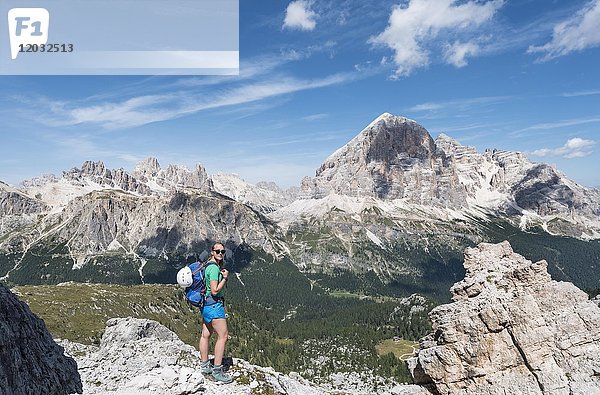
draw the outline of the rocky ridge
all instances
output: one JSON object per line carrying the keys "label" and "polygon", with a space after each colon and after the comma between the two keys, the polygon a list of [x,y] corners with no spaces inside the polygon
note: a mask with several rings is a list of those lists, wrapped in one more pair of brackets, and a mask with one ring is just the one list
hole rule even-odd
{"label": "rocky ridge", "polygon": [[[83,383],[84,394],[153,394],[180,395],[196,393],[211,394],[221,394],[225,391],[229,394],[239,394],[260,393],[317,395],[338,393],[308,382],[294,372],[287,375],[275,371],[271,368],[265,368],[253,365],[241,359],[227,360],[229,372],[235,379],[233,383],[224,386],[204,377],[200,372],[198,352],[192,347],[183,343],[168,329],[154,321],[130,318],[117,318],[109,320],[99,347],[87,346],[63,340],[59,342],[77,359]],[[393,386],[380,394],[428,395],[428,392],[417,386]],[[344,392],[358,395],[362,392]]]}
{"label": "rocky ridge", "polygon": [[160,196],[192,189],[199,193],[216,192],[257,209],[259,212],[267,213],[292,201],[296,195],[295,189],[281,190],[274,182],[263,182],[256,185],[249,184],[236,175],[222,174],[208,175],[202,164],[197,164],[193,170],[177,165],[169,165],[163,170],[156,158],[150,157],[138,162],[131,174],[123,169],[108,169],[102,161],[85,161],[80,168],[64,171],[61,177],[49,175],[23,181],[17,190],[24,195],[35,196],[57,211],[62,210],[72,199],[94,191],[105,190],[116,190],[143,196]]}
{"label": "rocky ridge", "polygon": [[[209,244],[216,240],[224,240],[230,257],[241,245],[252,246],[273,253],[272,231],[261,219],[259,214],[241,203],[212,194],[205,194],[192,190],[163,195],[140,196],[130,193],[100,190],[72,199],[61,212],[41,218],[39,225],[18,233],[14,233],[0,242],[0,246],[19,257],[5,277],[19,278],[19,272],[25,274],[28,270],[22,263],[39,253],[29,252],[29,248],[42,248],[46,245],[55,246],[52,258],[60,260],[60,266],[80,269],[90,262],[104,259],[109,265],[111,257],[120,257],[115,263],[122,266],[110,268],[110,273],[121,281],[125,278],[138,277],[137,282],[143,282],[148,272],[144,270],[147,260],[167,261],[174,256],[183,261],[210,249]],[[169,271],[161,281],[172,282],[172,275]],[[131,263],[118,264],[127,261]]]}
{"label": "rocky ridge", "polygon": [[546,261],[532,262],[513,252],[508,241],[498,244],[481,244],[476,248],[468,248],[465,253],[466,278],[452,286],[453,303],[435,308],[430,314],[433,332],[421,340],[421,348],[417,355],[409,361],[409,367],[416,383],[422,385],[439,394],[504,394],[508,393],[531,394],[600,394],[600,308],[583,292],[570,283],[552,281],[548,273]]}
{"label": "rocky ridge", "polygon": [[285,206],[294,201],[297,196],[297,192],[293,189],[283,190],[272,182],[260,182],[255,185],[248,184],[236,174],[222,174],[218,173],[210,176],[210,182],[214,191],[251,207],[259,212],[267,214],[277,209]]}
{"label": "rocky ridge", "polygon": [[72,358],[65,356],[62,348],[55,343],[46,328],[43,321],[37,317],[31,312],[26,304],[18,300],[16,296],[0,283],[0,394],[22,395],[37,394],[60,394],[81,393],[82,385],[76,363]]}
{"label": "rocky ridge", "polygon": [[[144,266],[148,260],[167,260],[175,255],[181,260],[196,256],[209,248],[208,244],[215,240],[224,240],[231,254],[241,245],[250,246],[268,252],[273,252],[272,236],[275,231],[262,219],[261,209],[271,210],[270,205],[255,205],[245,201],[241,203],[227,196],[227,191],[236,191],[236,188],[215,187],[202,166],[198,164],[194,172],[172,164],[163,170],[155,158],[148,158],[137,165],[132,176],[122,169],[110,170],[101,162],[86,161],[82,167],[65,172],[61,178],[50,175],[24,182],[20,189],[10,187],[5,184],[0,185],[0,249],[15,260],[11,268],[5,269],[3,278],[7,279],[13,272],[22,270],[22,264],[31,249],[55,248],[51,259],[60,259],[60,264],[79,269],[91,261],[119,256],[129,261],[134,268],[127,266],[127,270],[139,272],[140,281],[144,281]],[[244,190],[253,191],[240,178],[236,184],[244,186]],[[261,201],[260,193],[255,192],[256,198],[252,201]],[[268,193],[276,197],[276,192],[264,189]],[[31,256],[40,256],[43,252],[36,252]]]}

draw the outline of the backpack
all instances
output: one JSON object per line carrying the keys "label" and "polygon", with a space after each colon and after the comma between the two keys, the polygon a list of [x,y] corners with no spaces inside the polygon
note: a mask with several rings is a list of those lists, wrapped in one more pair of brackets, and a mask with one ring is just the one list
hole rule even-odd
{"label": "backpack", "polygon": [[188,302],[193,306],[202,309],[204,306],[206,299],[206,294],[205,271],[212,264],[216,265],[215,261],[209,261],[202,263],[198,261],[188,265],[192,273],[193,282],[190,286],[184,289],[185,295]]}

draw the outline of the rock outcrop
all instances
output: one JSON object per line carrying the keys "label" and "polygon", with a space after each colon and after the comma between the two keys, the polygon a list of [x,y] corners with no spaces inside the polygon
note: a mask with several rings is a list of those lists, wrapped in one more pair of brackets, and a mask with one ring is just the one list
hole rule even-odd
{"label": "rock outcrop", "polygon": [[43,321],[34,315],[26,304],[18,300],[16,296],[0,283],[0,395],[63,394],[81,393],[82,385],[76,363],[72,358],[65,356],[62,348],[52,338]]}
{"label": "rock outcrop", "polygon": [[172,332],[165,327],[154,321],[130,318],[109,320],[99,348],[63,341],[65,348],[77,358],[85,394],[108,393],[118,391],[122,393],[146,393],[150,392],[158,394],[189,394],[199,392],[203,388],[204,380],[199,370],[199,358],[194,353],[193,347],[186,345]]}
{"label": "rock outcrop", "polygon": [[0,181],[0,216],[4,217],[14,215],[23,215],[39,213],[48,210],[48,206],[39,200],[38,199],[34,199]]}
{"label": "rock outcrop", "polygon": [[409,367],[416,383],[426,386],[436,394],[573,394],[587,395],[600,393],[600,308],[583,292],[570,283],[551,281],[545,260],[533,263],[513,252],[508,242],[497,244],[481,244],[476,248],[468,248],[465,253],[466,278],[452,287],[453,303],[436,307],[430,314],[434,332],[421,340],[421,349],[416,357],[409,360]]}
{"label": "rock outcrop", "polygon": [[[231,395],[257,393],[319,395],[330,393],[325,389],[317,386],[303,379],[297,374],[284,375],[269,368],[254,366],[243,360],[235,359],[229,371],[236,380],[225,387],[205,378],[200,372],[200,358],[198,352],[192,347],[183,343],[175,334],[155,321],[130,318],[115,318],[109,320],[99,347],[87,346],[62,340],[64,347],[75,356],[79,364],[85,394],[151,394],[180,395],[200,393],[207,395],[214,395],[226,393]],[[410,395],[424,395],[420,388],[413,386],[407,386],[392,393]]]}
{"label": "rock outcrop", "polygon": [[243,204],[217,196],[183,192],[178,192],[159,197],[138,197],[125,194],[106,193],[98,191],[73,200],[61,213],[60,222],[64,223],[73,221],[78,226],[66,228],[60,232],[60,237],[65,240],[72,240],[69,244],[72,253],[88,256],[106,251],[115,240],[122,246],[130,246],[138,255],[149,258],[159,256],[167,251],[182,254],[190,254],[208,248],[207,241],[224,239],[235,245],[246,243],[250,245],[264,246],[269,251],[267,232],[258,215]]}

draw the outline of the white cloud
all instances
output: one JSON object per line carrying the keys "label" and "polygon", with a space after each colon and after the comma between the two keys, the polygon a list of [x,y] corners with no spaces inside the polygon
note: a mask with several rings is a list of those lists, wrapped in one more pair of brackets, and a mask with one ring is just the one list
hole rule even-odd
{"label": "white cloud", "polygon": [[[455,32],[478,26],[489,20],[504,3],[504,0],[494,0],[486,2],[471,1],[457,5],[458,0],[411,0],[406,7],[394,6],[389,19],[389,25],[382,33],[369,39],[369,43],[388,46],[394,51],[394,61],[396,65],[396,76],[408,76],[417,68],[424,67],[429,64],[429,52],[427,48],[439,34],[443,30]],[[466,48],[463,55],[462,59],[464,62],[464,55],[473,54],[473,49]],[[460,63],[460,52],[451,60]]]}
{"label": "white cloud", "polygon": [[568,140],[562,147],[556,148],[545,148],[536,150],[532,152],[533,155],[542,157],[551,156],[560,156],[567,159],[578,158],[588,156],[593,152],[592,148],[596,143],[596,141],[579,138],[576,137]]}
{"label": "white cloud", "polygon": [[429,102],[425,103],[422,103],[414,106],[409,109],[411,111],[432,111],[441,109],[445,106],[444,105],[440,103],[436,103]]}
{"label": "white cloud", "polygon": [[304,0],[297,0],[292,2],[287,6],[283,27],[284,28],[306,30],[314,30],[316,26],[315,18],[318,17],[316,13],[310,9],[312,3]]}
{"label": "white cloud", "polygon": [[585,7],[572,17],[555,25],[551,41],[542,46],[530,46],[527,53],[542,53],[544,56],[538,60],[545,61],[558,57],[563,56],[575,51],[581,51],[588,48],[600,46],[600,0],[594,0],[587,3]]}
{"label": "white cloud", "polygon": [[67,137],[51,133],[43,137],[48,141],[48,145],[55,145],[60,148],[59,152],[65,157],[67,157],[71,160],[87,160],[97,158],[102,158],[106,160],[109,158],[116,159],[130,163],[137,163],[145,157],[112,147],[108,147],[95,142],[94,136],[83,134]]}
{"label": "white cloud", "polygon": [[356,73],[339,73],[318,79],[304,80],[280,76],[276,79],[251,83],[235,87],[220,89],[212,94],[201,94],[188,90],[183,90],[169,94],[140,96],[120,101],[108,102],[87,106],[65,103],[45,103],[51,114],[37,119],[51,126],[62,126],[82,124],[95,124],[107,129],[121,129],[135,127],[155,122],[173,119],[211,109],[250,103],[300,91],[319,88],[342,83],[350,81],[358,77]]}
{"label": "white cloud", "polygon": [[585,90],[587,91],[567,92],[563,93],[562,96],[565,97],[574,97],[585,96],[598,95],[600,94],[600,90]]}
{"label": "white cloud", "polygon": [[452,44],[448,44],[445,51],[444,57],[447,63],[451,64],[459,68],[463,67],[467,65],[466,56],[471,55],[475,55],[479,53],[479,46],[473,42],[469,42],[463,43],[457,41]]}
{"label": "white cloud", "polygon": [[552,122],[536,124],[510,133],[512,137],[521,135],[525,132],[539,130],[553,129],[566,127],[573,126],[590,123],[596,123],[600,122],[600,117],[597,116],[589,118],[582,118],[570,119]]}
{"label": "white cloud", "polygon": [[418,104],[409,108],[408,111],[433,111],[445,109],[451,109],[455,110],[459,109],[463,110],[467,110],[477,106],[503,102],[513,99],[515,98],[511,96],[488,96],[484,97],[467,98],[442,102],[429,102]]}
{"label": "white cloud", "polygon": [[309,121],[313,121],[325,118],[329,115],[325,113],[316,113],[318,114],[314,114],[302,117],[302,120]]}

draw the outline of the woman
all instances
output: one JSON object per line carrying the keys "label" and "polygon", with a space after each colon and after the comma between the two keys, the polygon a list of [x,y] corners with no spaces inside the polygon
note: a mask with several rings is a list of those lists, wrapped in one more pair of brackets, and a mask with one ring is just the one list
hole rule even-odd
{"label": "woman", "polygon": [[[207,374],[212,373],[213,378],[219,382],[228,383],[233,381],[231,376],[223,371],[222,363],[225,347],[228,337],[228,331],[226,318],[224,308],[224,290],[229,274],[227,270],[223,268],[225,252],[225,249],[222,243],[218,242],[212,246],[209,264],[205,271],[206,295],[206,301],[203,310],[203,319],[202,332],[199,344],[201,359],[201,372]],[[208,356],[209,352],[209,344],[210,338],[214,331],[217,333],[217,338],[214,351],[214,366],[211,366]]]}

